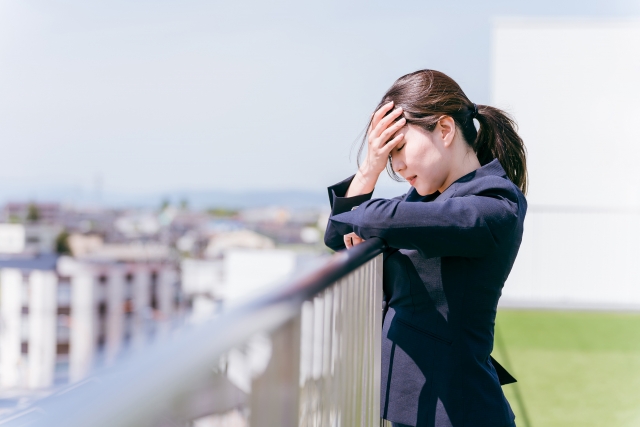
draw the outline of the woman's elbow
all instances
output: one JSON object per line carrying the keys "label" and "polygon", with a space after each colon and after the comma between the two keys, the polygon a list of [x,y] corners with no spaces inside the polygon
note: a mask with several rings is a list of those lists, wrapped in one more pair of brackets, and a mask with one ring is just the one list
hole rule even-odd
{"label": "woman's elbow", "polygon": [[341,250],[345,248],[344,240],[343,236],[333,233],[327,232],[324,236],[324,242],[326,246],[335,251]]}

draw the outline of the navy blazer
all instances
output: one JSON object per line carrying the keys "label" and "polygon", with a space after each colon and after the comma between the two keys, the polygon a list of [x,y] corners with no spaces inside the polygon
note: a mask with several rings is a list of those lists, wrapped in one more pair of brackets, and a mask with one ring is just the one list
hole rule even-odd
{"label": "navy blazer", "polygon": [[496,369],[490,357],[493,347],[495,317],[502,288],[515,260],[521,241],[527,205],[524,195],[507,177],[497,159],[457,180],[441,194],[421,196],[414,189],[395,199],[371,199],[371,194],[344,198],[353,177],[329,188],[332,211],[325,236],[325,244],[335,250],[344,249],[343,235],[353,232],[365,239],[381,237],[390,248],[384,253],[383,285],[388,311],[384,318],[382,344],[381,417],[394,422],[413,426],[446,427],[505,427],[513,425],[514,415],[502,391]]}

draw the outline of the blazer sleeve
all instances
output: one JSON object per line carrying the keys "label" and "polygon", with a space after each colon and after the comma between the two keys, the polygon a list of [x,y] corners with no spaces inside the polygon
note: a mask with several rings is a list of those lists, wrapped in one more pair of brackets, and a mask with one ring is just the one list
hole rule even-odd
{"label": "blazer sleeve", "polygon": [[424,257],[449,256],[480,257],[496,249],[502,239],[511,235],[517,223],[518,207],[517,195],[508,188],[489,188],[472,195],[452,197],[441,202],[408,202],[400,200],[373,199],[362,203],[356,210],[343,212],[330,217],[328,229],[331,229],[332,235],[341,236],[352,231],[365,240],[374,237],[380,237],[392,248],[418,250]]}
{"label": "blazer sleeve", "polygon": [[[352,176],[328,188],[329,197],[331,209],[330,217],[350,211],[361,204],[371,199],[373,193],[351,197],[345,197],[349,187],[355,175]],[[352,227],[349,231],[342,233],[346,228],[341,226],[339,231],[329,220],[325,233],[324,240],[326,245],[330,248],[336,251],[345,249],[343,236],[353,231]]]}
{"label": "blazer sleeve", "polygon": [[[348,178],[332,186],[328,187],[328,191],[331,209],[330,217],[352,211],[357,208],[363,203],[371,200],[373,192],[367,194],[350,197],[345,197],[349,187],[355,175],[353,175]],[[354,229],[342,226],[338,229],[334,227],[332,221],[329,221],[325,233],[324,240],[326,245],[330,248],[336,251],[341,250],[346,248],[344,242],[343,236],[354,231]],[[400,200],[405,198],[406,194],[394,198],[393,200]]]}

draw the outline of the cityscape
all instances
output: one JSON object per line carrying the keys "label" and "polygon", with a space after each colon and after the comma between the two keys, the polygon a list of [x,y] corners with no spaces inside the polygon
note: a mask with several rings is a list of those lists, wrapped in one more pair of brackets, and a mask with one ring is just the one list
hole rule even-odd
{"label": "cityscape", "polygon": [[190,323],[201,321],[221,310],[223,305],[247,297],[259,289],[315,265],[329,254],[321,239],[328,213],[327,209],[275,207],[197,211],[164,203],[155,210],[129,209],[72,208],[53,203],[7,203],[2,210],[0,229],[0,274],[2,325],[0,333],[0,387],[4,404],[2,410],[14,410],[8,402],[18,405],[65,385],[80,381],[97,368],[110,365],[127,354]]}

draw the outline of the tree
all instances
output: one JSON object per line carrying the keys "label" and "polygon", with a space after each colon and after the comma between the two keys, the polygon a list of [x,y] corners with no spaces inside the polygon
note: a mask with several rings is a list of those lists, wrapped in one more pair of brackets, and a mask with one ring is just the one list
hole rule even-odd
{"label": "tree", "polygon": [[36,222],[40,220],[40,213],[38,207],[34,203],[30,203],[28,207],[27,218],[26,218],[28,222]]}
{"label": "tree", "polygon": [[163,199],[160,206],[160,210],[161,212],[163,211],[171,205],[170,201],[168,198],[164,198],[166,199]]}
{"label": "tree", "polygon": [[71,250],[68,243],[69,234],[65,231],[63,231],[56,237],[55,245],[56,253],[60,255],[71,255]]}

